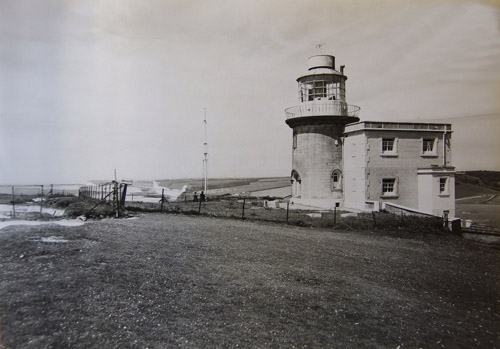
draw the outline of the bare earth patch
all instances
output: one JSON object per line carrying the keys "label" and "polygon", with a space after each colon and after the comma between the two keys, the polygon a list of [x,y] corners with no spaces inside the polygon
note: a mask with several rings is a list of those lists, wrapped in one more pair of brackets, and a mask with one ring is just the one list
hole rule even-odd
{"label": "bare earth patch", "polygon": [[499,251],[495,247],[475,243],[450,235],[359,233],[295,227],[276,224],[193,216],[147,214],[135,219],[111,219],[87,222],[84,226],[68,227],[53,225],[7,227],[0,231],[0,257],[1,339],[3,348],[86,347],[102,348],[229,347],[489,347],[499,346],[500,304]]}

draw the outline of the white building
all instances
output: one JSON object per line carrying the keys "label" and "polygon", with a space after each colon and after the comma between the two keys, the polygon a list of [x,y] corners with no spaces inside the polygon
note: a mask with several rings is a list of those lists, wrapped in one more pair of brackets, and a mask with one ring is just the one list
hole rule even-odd
{"label": "white building", "polygon": [[344,66],[337,71],[335,67],[335,57],[327,55],[309,57],[309,71],[297,79],[300,105],[286,109],[286,122],[293,130],[292,170],[291,174],[292,188],[292,202],[322,208],[343,207],[347,209],[366,210],[377,210],[387,204],[392,207],[436,215],[453,217],[455,212],[454,169],[451,165],[451,124],[360,121],[358,117],[359,107],[347,104],[345,83]]}

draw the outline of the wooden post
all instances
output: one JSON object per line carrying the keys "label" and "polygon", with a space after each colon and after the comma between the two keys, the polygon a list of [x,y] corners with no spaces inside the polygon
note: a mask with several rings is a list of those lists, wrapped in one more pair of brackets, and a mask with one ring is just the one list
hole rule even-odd
{"label": "wooden post", "polygon": [[15,188],[16,187],[12,186],[12,206],[13,204],[12,218],[15,218]]}
{"label": "wooden post", "polygon": [[288,224],[289,216],[289,200],[287,203],[286,217],[286,221]]}
{"label": "wooden post", "polygon": [[244,219],[245,205],[246,198],[243,199],[242,212],[242,219]]}
{"label": "wooden post", "polygon": [[161,205],[161,212],[163,212],[164,202],[164,187],[162,190]]}
{"label": "wooden post", "polygon": [[126,184],[122,184],[123,186],[121,204],[123,209],[125,209],[125,204],[126,200],[127,190],[128,185]]}
{"label": "wooden post", "polygon": [[43,203],[44,191],[44,187],[45,186],[41,185],[41,194],[40,209],[40,214],[44,213],[43,212]]}
{"label": "wooden post", "polygon": [[376,223],[375,213],[376,212],[372,211],[372,216],[374,224],[374,226],[375,228],[377,224]]}
{"label": "wooden post", "polygon": [[118,218],[119,218],[120,212],[118,200],[118,183],[114,181],[113,200],[115,207],[116,211],[115,212],[115,217]]}
{"label": "wooden post", "polygon": [[337,212],[336,208],[337,208],[335,205],[334,210],[334,218],[333,227],[337,226],[336,225],[336,218]]}

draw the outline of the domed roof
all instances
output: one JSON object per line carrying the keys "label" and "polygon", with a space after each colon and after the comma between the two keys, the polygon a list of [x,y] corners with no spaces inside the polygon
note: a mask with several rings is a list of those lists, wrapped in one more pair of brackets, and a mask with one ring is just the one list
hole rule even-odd
{"label": "domed roof", "polygon": [[301,80],[306,77],[310,76],[327,75],[333,75],[347,79],[343,72],[339,72],[335,70],[335,57],[330,55],[317,55],[309,57],[308,62],[308,69],[307,73],[300,76],[297,81]]}

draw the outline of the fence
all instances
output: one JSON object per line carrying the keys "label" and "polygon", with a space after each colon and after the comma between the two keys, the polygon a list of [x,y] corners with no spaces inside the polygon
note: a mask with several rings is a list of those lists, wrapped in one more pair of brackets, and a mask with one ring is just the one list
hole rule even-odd
{"label": "fence", "polygon": [[88,211],[86,215],[96,208],[99,205],[104,202],[110,203],[114,206],[115,210],[115,216],[120,217],[124,211],[125,207],[125,203],[127,192],[127,183],[119,183],[115,181],[110,182],[99,185],[95,185],[85,186],[80,188],[78,193],[79,197],[86,197],[91,199],[98,200],[97,204]]}
{"label": "fence", "polygon": [[336,209],[315,211],[295,209],[287,200],[267,200],[262,198],[248,197],[226,197],[212,198],[208,201],[193,201],[191,197],[182,196],[178,200],[169,202],[160,198],[158,203],[149,203],[127,202],[127,211],[144,212],[155,212],[176,213],[253,220],[288,223],[293,225],[302,226],[336,228],[340,230],[388,230],[405,228],[405,231],[412,232],[443,230],[444,223],[442,218],[436,217],[419,217],[403,214],[398,214],[382,212],[352,213]]}
{"label": "fence", "polygon": [[77,196],[80,185],[74,184],[58,184],[51,184],[47,185],[20,185],[8,186],[4,185],[0,186],[0,218],[24,218],[32,216],[47,214],[55,215],[61,213],[59,210],[55,210],[51,208],[45,207],[44,203],[49,197],[58,196]]}

